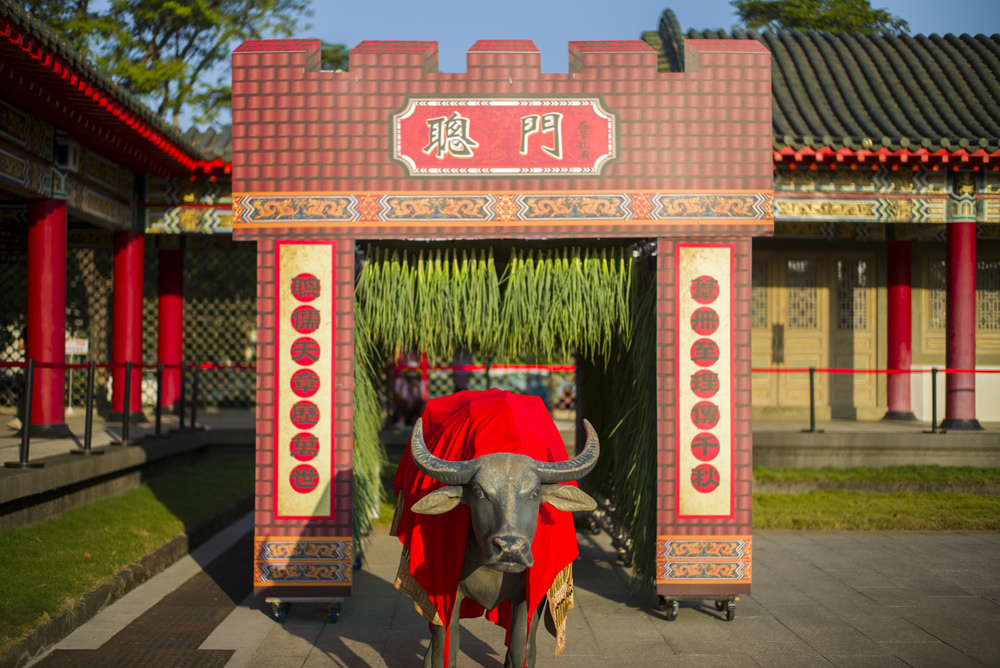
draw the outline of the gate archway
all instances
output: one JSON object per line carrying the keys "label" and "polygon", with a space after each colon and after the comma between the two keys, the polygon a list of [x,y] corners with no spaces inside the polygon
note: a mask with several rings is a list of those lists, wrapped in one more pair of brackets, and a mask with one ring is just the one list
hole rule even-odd
{"label": "gate archway", "polygon": [[[625,538],[622,549],[644,556],[634,563],[637,586],[650,586],[654,581],[656,437],[652,419],[656,398],[651,367],[645,362],[653,358],[655,289],[654,243],[616,239],[582,246],[572,240],[416,243],[363,246],[356,290],[355,323],[355,432],[359,442],[374,443],[384,418],[376,389],[380,367],[411,349],[427,355],[432,365],[447,364],[456,349],[466,350],[476,360],[490,365],[526,362],[551,365],[577,360],[577,374],[586,365],[585,414],[603,436],[603,455],[587,486],[603,501],[603,512],[614,522],[613,531]],[[354,535],[366,535],[370,513],[354,512]],[[366,486],[377,489],[377,470],[365,470]],[[360,502],[356,491],[355,504],[375,503],[375,498]]]}
{"label": "gate archway", "polygon": [[[257,241],[258,254],[258,363],[255,593],[265,596],[329,596],[350,593],[353,554],[375,495],[372,482],[378,458],[372,453],[363,365],[371,350],[399,350],[414,343],[443,352],[456,338],[442,333],[447,273],[432,260],[419,262],[419,248],[494,248],[497,323],[486,327],[479,345],[508,357],[520,351],[515,323],[548,348],[598,352],[588,369],[594,387],[584,392],[588,416],[604,422],[602,440],[621,438],[622,465],[602,464],[613,495],[643,474],[652,476],[645,497],[608,501],[619,510],[629,503],[636,519],[629,537],[659,595],[716,597],[749,592],[751,577],[750,237],[773,232],[770,55],[760,44],[743,41],[686,41],[686,72],[657,73],[656,53],[643,42],[571,42],[569,74],[541,74],[539,51],[528,41],[484,40],[470,48],[467,73],[437,73],[435,42],[363,42],[351,51],[349,72],[320,71],[318,40],[247,41],[233,53],[233,237]],[[588,339],[557,338],[550,311],[509,299],[500,287],[499,246],[510,244],[509,276],[546,275],[562,248],[590,249],[597,261],[646,238],[655,241],[655,255],[640,248],[649,277],[646,354],[615,357],[614,347],[636,339],[614,335],[623,327],[638,332],[638,309],[627,318],[579,321]],[[379,334],[354,307],[359,253],[369,243],[417,250],[418,303],[438,303],[417,330]],[[596,390],[636,385],[652,386],[653,401],[645,410],[599,399]],[[397,294],[376,297],[386,311],[405,307]],[[580,302],[560,315],[568,319],[589,306]],[[653,442],[656,457],[636,453]],[[412,319],[395,318],[403,327],[419,327]]]}

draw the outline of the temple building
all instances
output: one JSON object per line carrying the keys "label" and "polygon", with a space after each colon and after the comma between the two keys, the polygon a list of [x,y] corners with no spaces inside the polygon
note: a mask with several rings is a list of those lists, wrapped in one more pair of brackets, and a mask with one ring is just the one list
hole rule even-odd
{"label": "temple building", "polygon": [[[137,366],[143,362],[164,361],[164,404],[172,407],[179,399],[185,330],[190,338],[193,312],[184,308],[185,246],[203,247],[198,238],[229,230],[231,161],[227,158],[228,132],[186,133],[174,128],[67,45],[50,27],[25,13],[16,2],[0,1],[0,285],[0,361],[15,362],[30,358],[36,362],[31,422],[33,434],[57,435],[66,432],[65,410],[82,404],[84,374],[44,366],[91,359],[114,368],[98,370],[103,408],[120,416],[125,409],[135,414],[151,402],[149,375]],[[0,371],[0,406],[9,409],[21,404],[21,370],[3,367]],[[123,392],[110,393],[110,387],[124,387],[125,362],[136,364],[127,408]],[[214,339],[226,338],[225,329],[215,325]]]}
{"label": "temple building", "polygon": [[[824,417],[869,419],[886,417],[931,419],[931,368],[950,369],[938,383],[938,417],[952,428],[975,427],[977,419],[1000,420],[1000,375],[949,372],[1000,370],[1000,35],[871,35],[792,31],[764,32],[681,31],[674,14],[666,10],[656,31],[642,36],[659,53],[661,71],[683,71],[685,40],[739,39],[759,41],[771,51],[775,218],[774,237],[753,240],[753,402],[755,418],[800,415],[809,405],[809,374],[787,370],[808,368],[852,370],[859,373],[816,373],[816,411]],[[725,179],[734,166],[719,165],[709,176]]]}

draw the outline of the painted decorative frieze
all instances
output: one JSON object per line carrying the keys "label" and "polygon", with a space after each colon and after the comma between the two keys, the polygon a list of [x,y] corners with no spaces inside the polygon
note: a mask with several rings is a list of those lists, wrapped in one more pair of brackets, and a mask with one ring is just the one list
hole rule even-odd
{"label": "painted decorative frieze", "polygon": [[503,223],[577,224],[582,221],[639,225],[649,228],[650,223],[669,223],[673,221],[757,225],[770,222],[773,214],[773,203],[769,193],[723,193],[568,192],[549,191],[537,193],[363,193],[253,194],[233,197],[234,224],[240,227],[298,226],[349,227],[356,224],[374,223],[412,227],[427,224],[439,225],[444,222],[492,225]]}
{"label": "painted decorative frieze", "polygon": [[658,536],[657,563],[657,584],[664,585],[717,584],[750,583],[752,579],[752,539],[750,535],[711,537],[695,537],[683,535]]}

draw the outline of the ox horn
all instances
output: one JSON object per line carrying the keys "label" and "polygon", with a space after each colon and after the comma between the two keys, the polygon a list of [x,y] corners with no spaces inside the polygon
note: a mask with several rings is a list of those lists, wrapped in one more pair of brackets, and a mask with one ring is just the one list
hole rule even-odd
{"label": "ox horn", "polygon": [[584,451],[579,455],[567,461],[555,462],[537,462],[537,471],[541,483],[553,483],[566,482],[579,479],[591,471],[597,463],[600,448],[596,432],[588,420],[582,420],[587,436]]}
{"label": "ox horn", "polygon": [[435,480],[449,484],[464,485],[470,481],[475,471],[475,460],[451,461],[439,458],[432,454],[427,448],[423,438],[422,429],[422,419],[418,419],[414,426],[410,443],[410,450],[413,461],[420,470]]}

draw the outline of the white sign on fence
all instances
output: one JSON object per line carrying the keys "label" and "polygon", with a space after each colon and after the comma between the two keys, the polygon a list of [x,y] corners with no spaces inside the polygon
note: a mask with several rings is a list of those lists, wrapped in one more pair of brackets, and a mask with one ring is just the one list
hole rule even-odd
{"label": "white sign on fence", "polygon": [[66,341],[66,347],[65,351],[66,355],[87,355],[89,350],[89,340],[80,338],[68,338]]}

